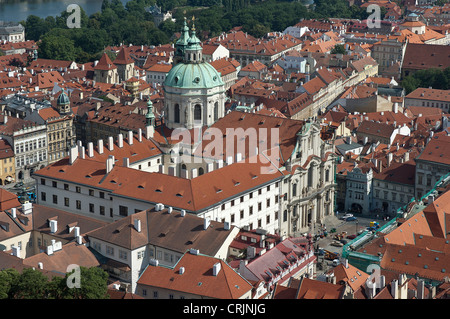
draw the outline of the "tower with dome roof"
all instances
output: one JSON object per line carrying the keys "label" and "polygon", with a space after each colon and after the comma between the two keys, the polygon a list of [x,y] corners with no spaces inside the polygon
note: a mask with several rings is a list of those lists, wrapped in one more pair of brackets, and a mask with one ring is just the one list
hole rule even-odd
{"label": "tower with dome roof", "polygon": [[225,85],[221,78],[221,74],[212,66],[203,60],[201,42],[196,35],[195,25],[192,25],[190,36],[186,21],[185,21],[181,31],[181,37],[176,43],[176,55],[178,63],[174,63],[164,82],[164,107],[165,123],[168,128],[185,128],[190,129],[196,127],[210,126],[217,120],[225,115]]}

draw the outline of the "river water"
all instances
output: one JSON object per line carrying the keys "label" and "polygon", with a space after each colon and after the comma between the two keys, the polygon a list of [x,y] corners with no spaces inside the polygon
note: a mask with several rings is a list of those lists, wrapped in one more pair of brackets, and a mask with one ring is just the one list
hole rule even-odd
{"label": "river water", "polygon": [[[94,13],[99,12],[101,8],[102,0],[0,0],[0,21],[20,22],[21,21],[26,20],[29,15],[34,15],[43,18],[50,16],[57,16],[61,14],[61,12],[66,11],[68,5],[72,4],[76,4],[83,8],[87,15],[90,15]],[[125,4],[129,0],[120,0]]]}

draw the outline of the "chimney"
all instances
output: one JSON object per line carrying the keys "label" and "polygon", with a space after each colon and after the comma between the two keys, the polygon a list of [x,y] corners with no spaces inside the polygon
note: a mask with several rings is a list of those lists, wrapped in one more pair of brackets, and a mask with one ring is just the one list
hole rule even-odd
{"label": "chimney", "polygon": [[107,159],[106,162],[106,172],[107,174],[110,173],[114,165],[114,157],[110,155]]}
{"label": "chimney", "polygon": [[230,230],[230,223],[228,222],[224,222],[224,230]]}
{"label": "chimney", "polygon": [[38,268],[42,270],[43,268],[43,263],[42,262],[38,262]]}
{"label": "chimney", "polygon": [[204,230],[207,230],[210,225],[210,219],[205,217],[204,220]]}
{"label": "chimney", "polygon": [[123,158],[123,166],[129,168],[130,166],[130,162],[128,157],[124,157],[126,158]]}
{"label": "chimney", "polygon": [[423,299],[425,298],[425,294],[424,288],[425,288],[423,279],[422,281],[420,278],[417,282],[417,298],[419,299]]}
{"label": "chimney", "polygon": [[85,159],[85,148],[86,147],[82,146],[80,148],[80,155],[81,159]]}
{"label": "chimney", "polygon": [[213,276],[217,276],[219,273],[221,269],[221,264],[222,263],[218,262],[214,264],[213,267]]}
{"label": "chimney", "polygon": [[81,235],[80,235],[76,237],[77,244],[80,245],[82,244],[83,240],[81,239],[83,239]]}
{"label": "chimney", "polygon": [[137,232],[141,232],[141,221],[139,219],[135,219],[134,222],[134,228],[135,228]]}
{"label": "chimney", "polygon": [[114,141],[112,136],[109,136],[108,139],[108,147],[109,151],[113,151],[114,149]]}
{"label": "chimney", "polygon": [[182,273],[183,275],[185,271],[185,267],[180,267],[179,270],[179,274],[181,275]]}
{"label": "chimney", "polygon": [[123,134],[119,133],[121,134],[118,134],[118,147],[122,148],[123,146]]}
{"label": "chimney", "polygon": [[78,156],[78,148],[76,145],[72,147],[69,152],[69,163],[72,165],[74,163]]}
{"label": "chimney", "polygon": [[128,131],[128,144],[131,145],[133,144],[133,131],[129,130],[131,131]]}
{"label": "chimney", "polygon": [[76,239],[79,235],[80,237],[80,227],[74,227],[74,236]]}
{"label": "chimney", "polygon": [[94,155],[93,144],[92,142],[88,142],[88,155],[91,159]]}
{"label": "chimney", "polygon": [[391,294],[393,298],[394,299],[398,299],[398,281],[399,280],[395,279],[391,282]]}
{"label": "chimney", "polygon": [[138,130],[138,138],[139,142],[142,142],[142,130],[140,127]]}
{"label": "chimney", "polygon": [[386,280],[384,275],[381,275],[380,278],[380,287],[378,288],[382,289],[384,288],[386,284]]}
{"label": "chimney", "polygon": [[98,150],[97,150],[99,154],[103,154],[104,148],[103,139],[99,139],[98,142],[97,146]]}
{"label": "chimney", "polygon": [[27,203],[22,204],[22,213],[26,215],[32,213],[32,203],[29,202]]}
{"label": "chimney", "polygon": [[16,216],[16,208],[14,207],[12,208],[11,209],[11,214],[13,218],[16,218],[17,214]]}
{"label": "chimney", "polygon": [[373,299],[375,297],[376,293],[376,284],[372,282],[369,280],[367,280],[366,283],[367,295],[368,299]]}
{"label": "chimney", "polygon": [[57,230],[57,220],[51,220],[49,221],[50,231],[51,233],[55,233]]}
{"label": "chimney", "polygon": [[181,217],[184,217],[186,215],[186,211],[184,209],[180,211],[182,212],[180,213]]}

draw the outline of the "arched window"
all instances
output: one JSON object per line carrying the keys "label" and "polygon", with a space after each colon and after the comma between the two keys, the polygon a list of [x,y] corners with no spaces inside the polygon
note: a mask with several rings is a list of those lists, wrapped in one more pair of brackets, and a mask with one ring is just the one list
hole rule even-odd
{"label": "arched window", "polygon": [[214,105],[214,121],[217,121],[218,119],[218,111],[219,113],[218,106],[218,102],[215,102]]}
{"label": "arched window", "polygon": [[199,121],[203,120],[202,119],[202,108],[200,104],[196,104],[194,107],[194,120]]}
{"label": "arched window", "polygon": [[198,171],[199,175],[199,176],[204,174],[204,170],[201,166]]}
{"label": "arched window", "polygon": [[174,122],[176,123],[180,123],[180,108],[179,104],[175,104],[174,111]]}

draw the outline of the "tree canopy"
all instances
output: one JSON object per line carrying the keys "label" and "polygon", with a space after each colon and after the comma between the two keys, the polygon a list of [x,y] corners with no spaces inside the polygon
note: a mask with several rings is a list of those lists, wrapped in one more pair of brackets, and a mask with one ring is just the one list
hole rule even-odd
{"label": "tree canopy", "polygon": [[[303,19],[338,17],[365,19],[368,15],[364,9],[354,6],[349,7],[346,0],[316,0],[313,5],[307,7],[308,0],[297,1],[280,0],[130,0],[124,5],[121,0],[103,0],[100,12],[87,16],[85,12],[81,9],[81,29],[69,29],[65,23],[70,13],[64,12],[55,18],[50,16],[44,19],[34,16],[30,16],[22,22],[26,29],[26,37],[31,40],[42,41],[41,57],[58,59],[63,58],[83,62],[93,61],[99,58],[107,45],[131,44],[136,45],[156,45],[169,43],[174,33],[179,32],[185,17],[190,18],[195,15],[196,29],[209,32],[208,36],[216,36],[237,26],[242,26],[244,31],[256,37],[262,37],[270,31],[276,31],[281,32]],[[176,22],[166,20],[158,26],[154,24],[152,16],[147,9],[154,4],[158,5],[163,12],[171,11]]]}
{"label": "tree canopy", "polygon": [[401,85],[405,90],[407,95],[411,92],[420,87],[431,87],[435,89],[448,90],[450,89],[450,67],[445,68],[444,70],[435,68],[420,70],[414,73],[403,78]]}
{"label": "tree canopy", "polygon": [[62,277],[55,276],[50,280],[39,270],[31,268],[25,268],[21,274],[16,269],[5,269],[0,272],[0,299],[108,299],[107,288],[107,284],[108,274],[100,268],[94,267],[88,268],[84,267],[80,267],[80,284],[79,288],[70,288],[67,283],[73,273],[69,273]]}

